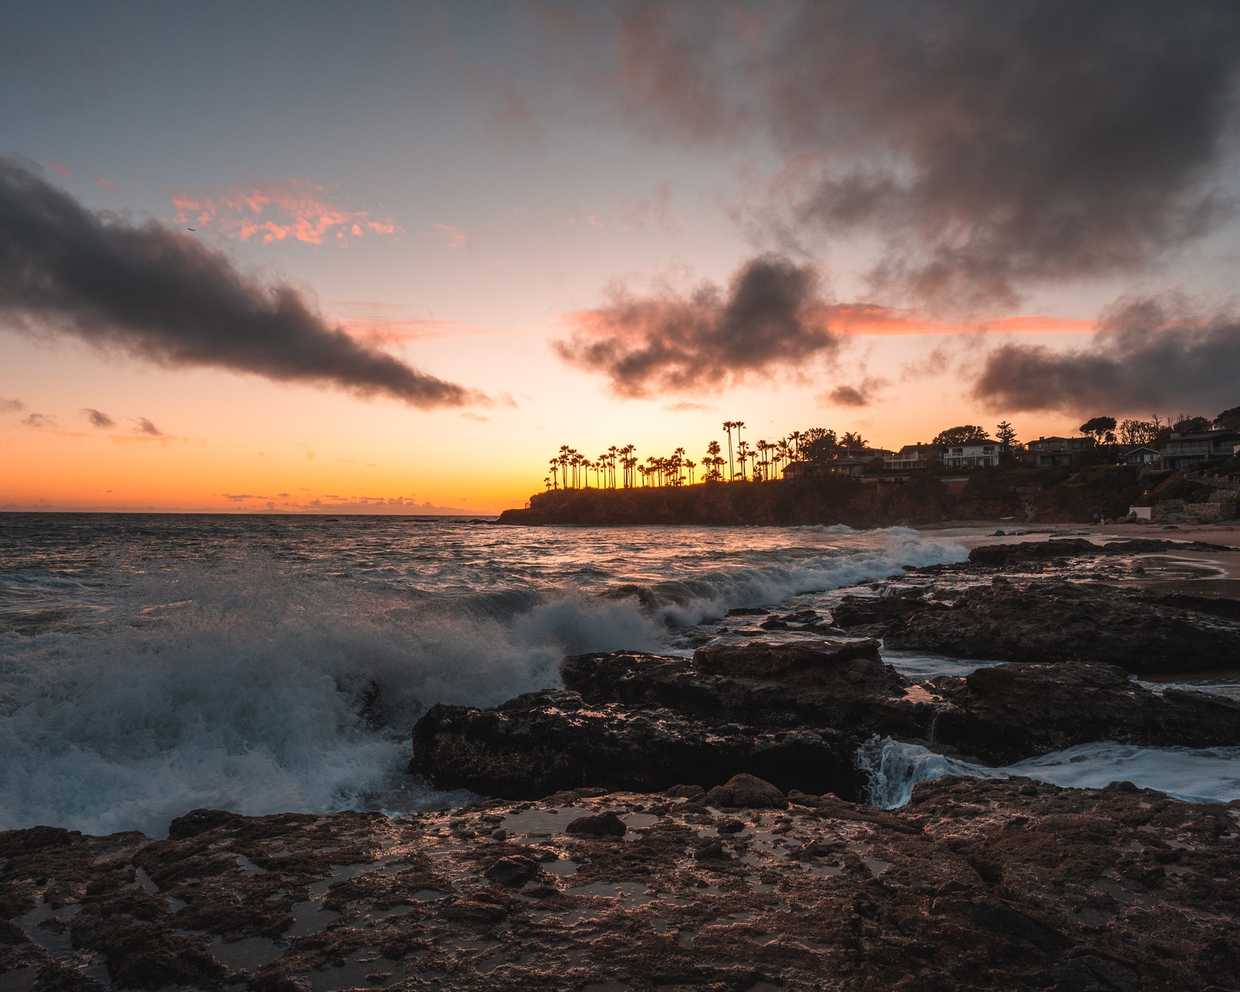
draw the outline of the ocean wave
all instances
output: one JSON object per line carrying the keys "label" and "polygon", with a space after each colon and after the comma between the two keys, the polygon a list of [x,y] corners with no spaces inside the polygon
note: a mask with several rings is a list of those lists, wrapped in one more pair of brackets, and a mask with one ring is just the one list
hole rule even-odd
{"label": "ocean wave", "polygon": [[44,823],[97,833],[131,828],[161,836],[171,818],[195,807],[222,807],[245,813],[328,810],[366,805],[405,782],[409,729],[425,706],[437,701],[486,705],[557,683],[559,661],[567,654],[623,648],[657,650],[666,646],[669,625],[692,623],[739,605],[779,602],[802,591],[835,588],[899,573],[902,567],[963,558],[963,549],[925,541],[913,532],[880,535],[877,546],[849,554],[839,549],[792,564],[746,565],[647,585],[648,595],[615,598],[560,589],[498,588],[491,592],[429,595],[324,577],[291,577],[274,562],[252,557],[224,564],[182,564],[133,579],[112,604],[110,619],[86,630],[50,630],[29,636],[9,631],[0,644],[0,830]]}

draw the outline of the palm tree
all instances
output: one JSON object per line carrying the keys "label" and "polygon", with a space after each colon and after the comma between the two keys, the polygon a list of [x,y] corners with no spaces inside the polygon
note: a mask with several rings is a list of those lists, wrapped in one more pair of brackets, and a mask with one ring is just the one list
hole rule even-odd
{"label": "palm tree", "polygon": [[624,484],[626,488],[635,485],[633,470],[638,462],[633,456],[636,447],[631,443],[628,443],[619,450],[623,457],[623,465],[625,470],[624,477]]}
{"label": "palm tree", "polygon": [[568,469],[571,458],[571,448],[566,445],[561,445],[559,449],[559,461],[561,468],[561,478],[565,489],[569,488],[569,476]]}
{"label": "palm tree", "polygon": [[747,442],[741,440],[738,444],[737,455],[737,460],[740,467],[740,474],[742,481],[747,481],[746,470],[746,464],[749,459],[750,450]]}
{"label": "palm tree", "polygon": [[615,472],[618,450],[617,446],[613,445],[608,448],[608,457],[607,461],[609,472],[609,486],[614,489],[616,485]]}
{"label": "palm tree", "polygon": [[557,459],[553,457],[549,463],[549,471],[552,484],[552,488],[558,488],[557,477],[559,467]]}
{"label": "palm tree", "polygon": [[550,476],[544,477],[544,486],[546,491],[550,491],[552,487],[551,484],[551,480]]}
{"label": "palm tree", "polygon": [[[736,430],[738,446],[738,453],[743,443],[741,439],[741,431],[745,425],[743,421],[734,421],[734,426]],[[742,481],[745,481],[745,470],[743,460],[741,463],[741,471]]]}
{"label": "palm tree", "polygon": [[715,475],[714,461],[715,457],[719,455],[721,448],[717,441],[712,440],[708,444],[705,455],[702,460],[703,467],[710,466],[704,481],[710,481]]}
{"label": "palm tree", "polygon": [[803,436],[800,431],[792,431],[788,436],[793,445],[792,452],[792,458],[799,458],[800,452],[800,442]]}
{"label": "palm tree", "polygon": [[692,487],[694,483],[694,470],[696,467],[696,463],[692,460],[686,459],[683,463],[689,474],[689,483]]}
{"label": "palm tree", "polygon": [[735,421],[725,421],[722,426],[727,431],[729,455],[728,457],[729,471],[729,481],[735,478],[733,459],[732,437],[731,432],[736,425]]}

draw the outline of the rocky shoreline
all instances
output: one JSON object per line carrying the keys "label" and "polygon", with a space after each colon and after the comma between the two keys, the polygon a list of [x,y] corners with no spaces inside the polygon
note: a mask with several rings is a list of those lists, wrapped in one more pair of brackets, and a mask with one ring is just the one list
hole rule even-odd
{"label": "rocky shoreline", "polygon": [[[1240,747],[1240,700],[1189,688],[1157,687],[1134,678],[1240,668],[1240,621],[1233,601],[1068,578],[1060,567],[1173,548],[1044,542],[975,548],[968,561],[841,598],[830,612],[749,610],[757,636],[704,643],[689,656],[622,651],[565,658],[560,687],[523,695],[494,708],[435,705],[413,728],[411,771],[441,789],[466,789],[485,798],[464,809],[393,816],[365,813],[247,817],[204,809],[173,820],[166,840],[129,832],[99,838],[47,827],[0,833],[0,969],[9,989],[431,989],[851,989],[1240,989],[1240,804],[1191,804],[1121,782],[1103,789],[1067,789],[1017,778],[967,778],[921,783],[903,809],[875,808],[875,770],[861,754],[886,737],[990,769],[1093,741],[1185,748]],[[884,663],[881,644],[991,662],[966,674],[913,678]]]}

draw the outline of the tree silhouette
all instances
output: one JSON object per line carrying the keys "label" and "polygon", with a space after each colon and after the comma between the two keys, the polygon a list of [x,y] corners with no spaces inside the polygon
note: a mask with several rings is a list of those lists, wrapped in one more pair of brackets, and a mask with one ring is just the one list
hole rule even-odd
{"label": "tree silhouette", "polygon": [[1094,436],[1097,442],[1101,445],[1107,435],[1114,431],[1116,424],[1115,418],[1108,416],[1097,416],[1088,420],[1079,427],[1081,433]]}
{"label": "tree silhouette", "polygon": [[985,429],[977,425],[959,425],[942,431],[933,438],[932,444],[943,447],[961,446],[966,444],[983,442],[989,439]]}
{"label": "tree silhouette", "polygon": [[1017,437],[1016,431],[1010,422],[1003,420],[996,427],[996,431],[995,436],[1002,446],[1002,451],[1005,456],[1008,454]]}
{"label": "tree silhouette", "polygon": [[729,481],[735,477],[734,463],[733,461],[732,430],[737,424],[733,421],[725,421],[722,426],[727,431],[728,443],[728,447]]}

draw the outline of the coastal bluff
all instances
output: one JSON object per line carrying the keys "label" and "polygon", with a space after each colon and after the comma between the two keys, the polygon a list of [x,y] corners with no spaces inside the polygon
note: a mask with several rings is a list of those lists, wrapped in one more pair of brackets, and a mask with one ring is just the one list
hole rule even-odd
{"label": "coastal bluff", "polygon": [[930,525],[952,521],[1015,519],[1026,522],[1083,523],[1101,517],[1119,520],[1140,497],[1141,486],[1136,469],[1117,467],[1071,474],[1061,470],[997,469],[954,480],[927,474],[896,483],[829,474],[793,479],[670,486],[554,489],[531,496],[526,507],[505,510],[498,519],[499,524],[607,526],[636,525],[845,525],[861,528],[897,525]]}

